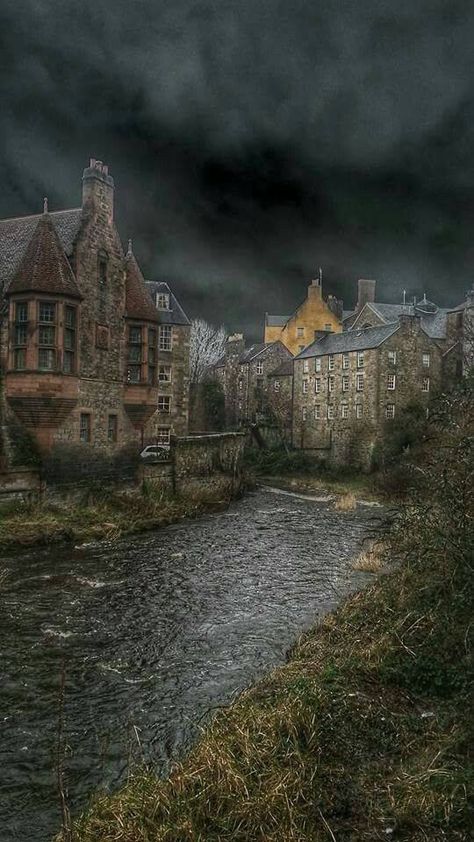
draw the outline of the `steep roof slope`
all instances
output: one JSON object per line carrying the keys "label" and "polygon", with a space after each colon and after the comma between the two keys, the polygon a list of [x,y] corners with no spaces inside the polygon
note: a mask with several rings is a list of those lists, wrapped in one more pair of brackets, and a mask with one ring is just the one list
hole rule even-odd
{"label": "steep roof slope", "polygon": [[77,286],[71,267],[62,247],[58,234],[49,214],[45,213],[40,217],[25,250],[15,273],[6,290],[7,294],[33,292],[67,296],[77,298],[82,297]]}
{"label": "steep roof slope", "polygon": [[126,300],[125,313],[127,317],[142,321],[150,321],[157,322],[161,320],[159,314],[153,303],[143,276],[129,244],[129,248],[125,258],[126,290]]}
{"label": "steep roof slope", "polygon": [[398,330],[400,324],[396,323],[367,328],[362,330],[355,329],[339,333],[334,333],[328,334],[323,338],[314,342],[300,353],[295,359],[302,359],[339,353],[347,353],[351,351],[359,351],[366,350],[377,347]]}
{"label": "steep roof slope", "polygon": [[164,324],[185,325],[189,325],[190,321],[167,283],[156,281],[146,281],[146,286],[153,299],[159,293],[169,294],[170,300],[170,306],[168,310],[160,310],[160,323]]}

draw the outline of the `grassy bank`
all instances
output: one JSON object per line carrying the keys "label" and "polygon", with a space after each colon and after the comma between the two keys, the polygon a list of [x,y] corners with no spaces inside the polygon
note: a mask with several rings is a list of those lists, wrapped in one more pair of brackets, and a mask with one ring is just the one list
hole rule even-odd
{"label": "grassy bank", "polygon": [[153,529],[170,524],[184,518],[195,517],[205,512],[228,504],[229,500],[204,492],[197,497],[183,499],[157,491],[145,485],[142,490],[135,493],[91,490],[84,492],[81,500],[53,502],[49,501],[20,504],[16,502],[2,508],[0,512],[0,552],[10,551],[21,547],[70,541],[82,543],[87,541],[116,539],[126,535]]}
{"label": "grassy bank", "polygon": [[472,612],[473,504],[473,465],[468,416],[461,414],[455,424],[441,420],[430,458],[425,456],[413,493],[384,538],[384,551],[399,563],[397,571],[376,581],[370,589],[353,597],[297,643],[284,666],[276,670],[224,712],[219,713],[185,761],[176,766],[169,780],[159,780],[151,773],[136,774],[119,794],[98,796],[91,809],[64,838],[84,842],[312,842],[357,842],[390,838],[407,842],[468,840],[472,825],[467,806],[468,791],[474,780],[474,771],[470,754],[469,694],[472,684],[470,633]]}

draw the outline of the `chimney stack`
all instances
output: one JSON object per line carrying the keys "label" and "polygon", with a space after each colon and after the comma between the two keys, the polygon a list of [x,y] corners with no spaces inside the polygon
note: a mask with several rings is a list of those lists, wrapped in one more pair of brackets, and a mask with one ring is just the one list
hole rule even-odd
{"label": "chimney stack", "polygon": [[358,297],[356,309],[359,313],[366,303],[375,302],[376,280],[362,279],[358,279]]}
{"label": "chimney stack", "polygon": [[91,158],[89,166],[84,169],[83,176],[83,208],[88,209],[100,216],[102,213],[109,224],[113,221],[114,213],[114,181],[108,172],[108,165],[98,160]]}

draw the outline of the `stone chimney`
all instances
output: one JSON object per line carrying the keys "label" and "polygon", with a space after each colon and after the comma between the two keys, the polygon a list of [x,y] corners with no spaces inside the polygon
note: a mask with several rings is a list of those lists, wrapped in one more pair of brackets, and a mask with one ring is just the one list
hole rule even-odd
{"label": "stone chimney", "polygon": [[319,276],[313,279],[308,289],[308,299],[312,297],[318,298],[322,298],[322,275],[321,270]]}
{"label": "stone chimney", "polygon": [[376,280],[362,279],[358,279],[358,298],[356,307],[357,313],[363,308],[365,304],[375,301],[376,284]]}
{"label": "stone chimney", "polygon": [[82,205],[85,210],[89,209],[95,214],[104,216],[104,221],[112,223],[114,215],[114,181],[108,172],[108,166],[102,162],[92,158],[91,157],[89,166],[84,169],[83,176],[83,184]]}

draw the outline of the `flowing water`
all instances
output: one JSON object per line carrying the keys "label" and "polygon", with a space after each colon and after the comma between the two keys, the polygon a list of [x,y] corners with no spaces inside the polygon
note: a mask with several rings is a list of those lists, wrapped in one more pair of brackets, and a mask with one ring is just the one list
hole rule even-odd
{"label": "flowing water", "polygon": [[68,747],[64,761],[71,812],[78,813],[98,786],[114,789],[125,779],[130,763],[142,758],[163,774],[194,738],[212,709],[227,703],[268,669],[284,661],[286,651],[302,631],[338,603],[344,594],[366,582],[368,577],[351,571],[349,563],[374,523],[374,511],[360,506],[353,512],[335,512],[330,502],[259,491],[232,505],[229,510],[107,545],[41,549],[0,560],[0,571],[7,571],[0,585],[0,842],[47,842],[61,825],[55,772],[61,662],[66,664],[65,733]]}

